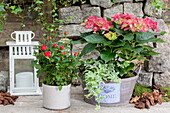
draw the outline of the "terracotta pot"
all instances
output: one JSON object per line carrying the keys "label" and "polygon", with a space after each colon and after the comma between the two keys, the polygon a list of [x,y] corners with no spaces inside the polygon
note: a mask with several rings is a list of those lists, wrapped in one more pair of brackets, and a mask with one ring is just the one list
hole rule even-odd
{"label": "terracotta pot", "polygon": [[70,107],[70,94],[71,84],[70,84],[67,86],[62,86],[62,90],[60,92],[58,86],[52,86],[43,84],[43,107],[48,108],[46,109],[59,110],[66,109]]}
{"label": "terracotta pot", "polygon": [[[105,85],[101,87],[105,87],[104,86],[107,88],[101,93],[99,94],[105,97],[104,98],[103,101],[100,102],[100,105],[103,106],[111,107],[112,106],[122,106],[128,104],[131,98],[134,88],[135,84],[140,72],[141,68],[142,67],[138,67],[135,71],[136,72],[136,76],[128,78],[122,79],[121,78],[121,83],[119,84],[117,84],[113,82],[107,83],[102,85]],[[97,103],[95,99],[95,97],[88,99],[84,96],[84,101],[88,103],[96,105]],[[83,89],[84,89],[86,85],[84,81],[83,81],[83,77],[80,72],[80,77],[83,82],[82,81],[82,85]],[[88,94],[89,92],[87,90],[83,90],[84,95]]]}

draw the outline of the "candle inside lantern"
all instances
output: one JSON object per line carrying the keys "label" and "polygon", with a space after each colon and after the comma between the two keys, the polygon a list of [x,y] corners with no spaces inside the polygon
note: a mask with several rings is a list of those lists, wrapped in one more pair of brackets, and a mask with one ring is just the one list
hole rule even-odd
{"label": "candle inside lantern", "polygon": [[16,87],[33,87],[33,73],[31,72],[20,72],[22,73],[17,73],[16,76]]}

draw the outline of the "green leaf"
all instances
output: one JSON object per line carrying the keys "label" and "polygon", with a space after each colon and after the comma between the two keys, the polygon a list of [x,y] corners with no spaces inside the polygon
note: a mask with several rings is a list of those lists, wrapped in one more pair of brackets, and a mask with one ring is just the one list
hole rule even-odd
{"label": "green leaf", "polygon": [[118,35],[122,35],[122,37],[125,31],[119,29],[115,29],[115,30]]}
{"label": "green leaf", "polygon": [[117,42],[112,45],[110,46],[114,47],[118,47],[126,45],[125,44],[125,42]]}
{"label": "green leaf", "polygon": [[82,39],[75,41],[71,41],[71,44],[81,44],[87,42],[83,39]]}
{"label": "green leaf", "polygon": [[133,48],[127,43],[122,47],[122,48],[132,51]]}
{"label": "green leaf", "polygon": [[142,51],[143,47],[142,46],[138,46],[134,48],[133,47],[134,52],[138,53],[138,54]]}
{"label": "green leaf", "polygon": [[39,69],[37,72],[37,77],[39,78],[43,72],[44,71]]}
{"label": "green leaf", "polygon": [[34,65],[36,69],[41,69],[41,68],[40,64],[36,64]]}
{"label": "green leaf", "polygon": [[16,7],[17,6],[10,6],[10,7],[13,11]]}
{"label": "green leaf", "polygon": [[141,56],[142,55],[137,56],[136,60],[137,59],[138,60],[144,60],[148,61],[148,59],[146,59],[146,58]]}
{"label": "green leaf", "polygon": [[155,55],[154,56],[161,54],[153,51],[145,51],[141,53],[145,56]]}
{"label": "green leaf", "polygon": [[93,31],[90,32],[80,33],[80,37],[82,37],[82,38],[89,35],[93,34]]}
{"label": "green leaf", "polygon": [[111,45],[112,41],[106,41],[104,44],[104,46],[106,46]]}
{"label": "green leaf", "polygon": [[43,82],[44,80],[45,79],[41,79],[40,82]]}
{"label": "green leaf", "polygon": [[148,45],[143,45],[142,47],[147,50],[150,51],[155,48]]}
{"label": "green leaf", "polygon": [[44,4],[44,2],[39,0],[37,0],[36,3],[37,4]]}
{"label": "green leaf", "polygon": [[162,34],[160,35],[164,35],[168,32],[164,31],[160,33]]}
{"label": "green leaf", "polygon": [[116,56],[116,55],[115,51],[113,54],[110,49],[107,49],[107,50],[100,53],[100,55],[101,59],[105,61],[106,63],[111,60]]}
{"label": "green leaf", "polygon": [[0,4],[0,12],[5,12],[4,5],[2,4]]}
{"label": "green leaf", "polygon": [[152,51],[149,51],[149,54],[155,56],[160,54],[160,53]]}
{"label": "green leaf", "polygon": [[126,72],[130,70],[134,69],[134,65],[135,67],[134,63],[130,63],[130,65],[123,70]]}
{"label": "green leaf", "polygon": [[96,110],[100,110],[100,105],[96,105]]}
{"label": "green leaf", "polygon": [[133,40],[134,39],[134,35],[131,33],[127,33],[129,34],[123,35],[125,41],[126,40]]}
{"label": "green leaf", "polygon": [[106,16],[107,21],[111,21],[111,18],[107,17]]}
{"label": "green leaf", "polygon": [[61,84],[59,87],[58,85],[59,90],[60,92],[62,88]]}
{"label": "green leaf", "polygon": [[73,4],[74,4],[80,0],[73,0]]}
{"label": "green leaf", "polygon": [[149,42],[154,42],[154,43],[158,42],[159,43],[165,43],[165,41],[159,38],[152,38],[154,39],[149,39]]}
{"label": "green leaf", "polygon": [[148,31],[146,32],[136,32],[135,35],[136,33],[136,38],[137,42],[141,43],[145,43],[149,42],[150,39],[154,39],[155,38],[154,34]]}
{"label": "green leaf", "polygon": [[92,43],[102,43],[106,42],[106,41],[105,37],[98,34],[93,34],[89,35],[84,37],[84,38],[87,42]]}
{"label": "green leaf", "polygon": [[94,50],[97,46],[97,44],[94,44],[90,43],[86,45],[83,49],[80,56],[86,55],[88,53]]}

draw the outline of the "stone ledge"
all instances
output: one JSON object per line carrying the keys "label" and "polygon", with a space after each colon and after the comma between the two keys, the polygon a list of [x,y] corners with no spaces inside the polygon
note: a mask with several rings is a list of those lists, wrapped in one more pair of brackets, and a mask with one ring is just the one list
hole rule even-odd
{"label": "stone ledge", "polygon": [[68,35],[67,33],[67,37],[72,38],[81,36],[80,35],[80,33],[91,31],[92,30],[86,29],[84,29],[84,26],[83,28],[81,24],[72,24],[70,25],[60,25],[59,28],[59,33],[63,38],[64,36],[64,32],[67,31]]}
{"label": "stone ledge", "polygon": [[60,8],[59,11],[59,19],[64,21],[62,22],[65,24],[79,23],[82,23],[83,21],[82,15],[83,17],[82,12],[79,6],[71,6],[73,7]]}
{"label": "stone ledge", "polygon": [[112,6],[111,1],[112,0],[90,0],[91,5],[96,5],[104,8],[108,8]]}
{"label": "stone ledge", "polygon": [[146,71],[142,69],[136,82],[137,85],[148,86],[152,86],[153,72],[146,72]]}
{"label": "stone ledge", "polygon": [[[155,48],[154,51],[157,52],[162,53],[157,56],[152,56],[149,62],[148,61],[145,61],[146,66],[145,64],[145,70],[149,72],[168,72],[166,71],[170,72],[170,62],[169,64],[170,60],[170,51],[166,48]],[[147,65],[146,62],[148,63]]]}
{"label": "stone ledge", "polygon": [[119,12],[122,13],[123,13],[123,5],[121,4],[119,5],[117,5],[110,8],[109,9],[105,9],[103,15],[105,16],[103,17],[107,17],[111,18],[112,17]]}
{"label": "stone ledge", "polygon": [[162,87],[170,87],[170,73],[168,72],[166,72],[161,74],[159,73],[154,73],[154,81],[155,85],[160,85]]}
{"label": "stone ledge", "polygon": [[85,7],[84,9],[83,7],[82,14],[83,14],[82,17],[83,15],[83,20],[84,20],[90,16],[96,15],[97,17],[101,17],[101,11],[100,7]]}
{"label": "stone ledge", "polygon": [[143,10],[142,12],[143,3],[124,3],[124,13],[128,13],[135,16],[136,17],[143,17],[144,15]]}

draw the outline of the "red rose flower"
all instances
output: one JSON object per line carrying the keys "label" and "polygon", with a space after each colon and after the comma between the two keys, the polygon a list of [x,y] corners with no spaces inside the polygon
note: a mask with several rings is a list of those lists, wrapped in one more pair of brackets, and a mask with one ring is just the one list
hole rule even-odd
{"label": "red rose flower", "polygon": [[63,44],[60,48],[60,49],[64,49],[64,48]]}
{"label": "red rose flower", "polygon": [[67,53],[65,51],[61,53],[64,55]]}
{"label": "red rose flower", "polygon": [[42,52],[43,51],[47,49],[47,45],[43,45],[41,48]]}
{"label": "red rose flower", "polygon": [[51,53],[52,52],[48,51],[46,53],[45,51],[45,56],[50,57],[51,57]]}
{"label": "red rose flower", "polygon": [[57,44],[55,43],[54,42],[53,47],[57,47]]}
{"label": "red rose flower", "polygon": [[51,38],[52,37],[49,37],[49,41]]}
{"label": "red rose flower", "polygon": [[67,34],[66,30],[64,34],[67,35]]}
{"label": "red rose flower", "polygon": [[74,56],[78,56],[78,53],[76,52],[75,51]]}

